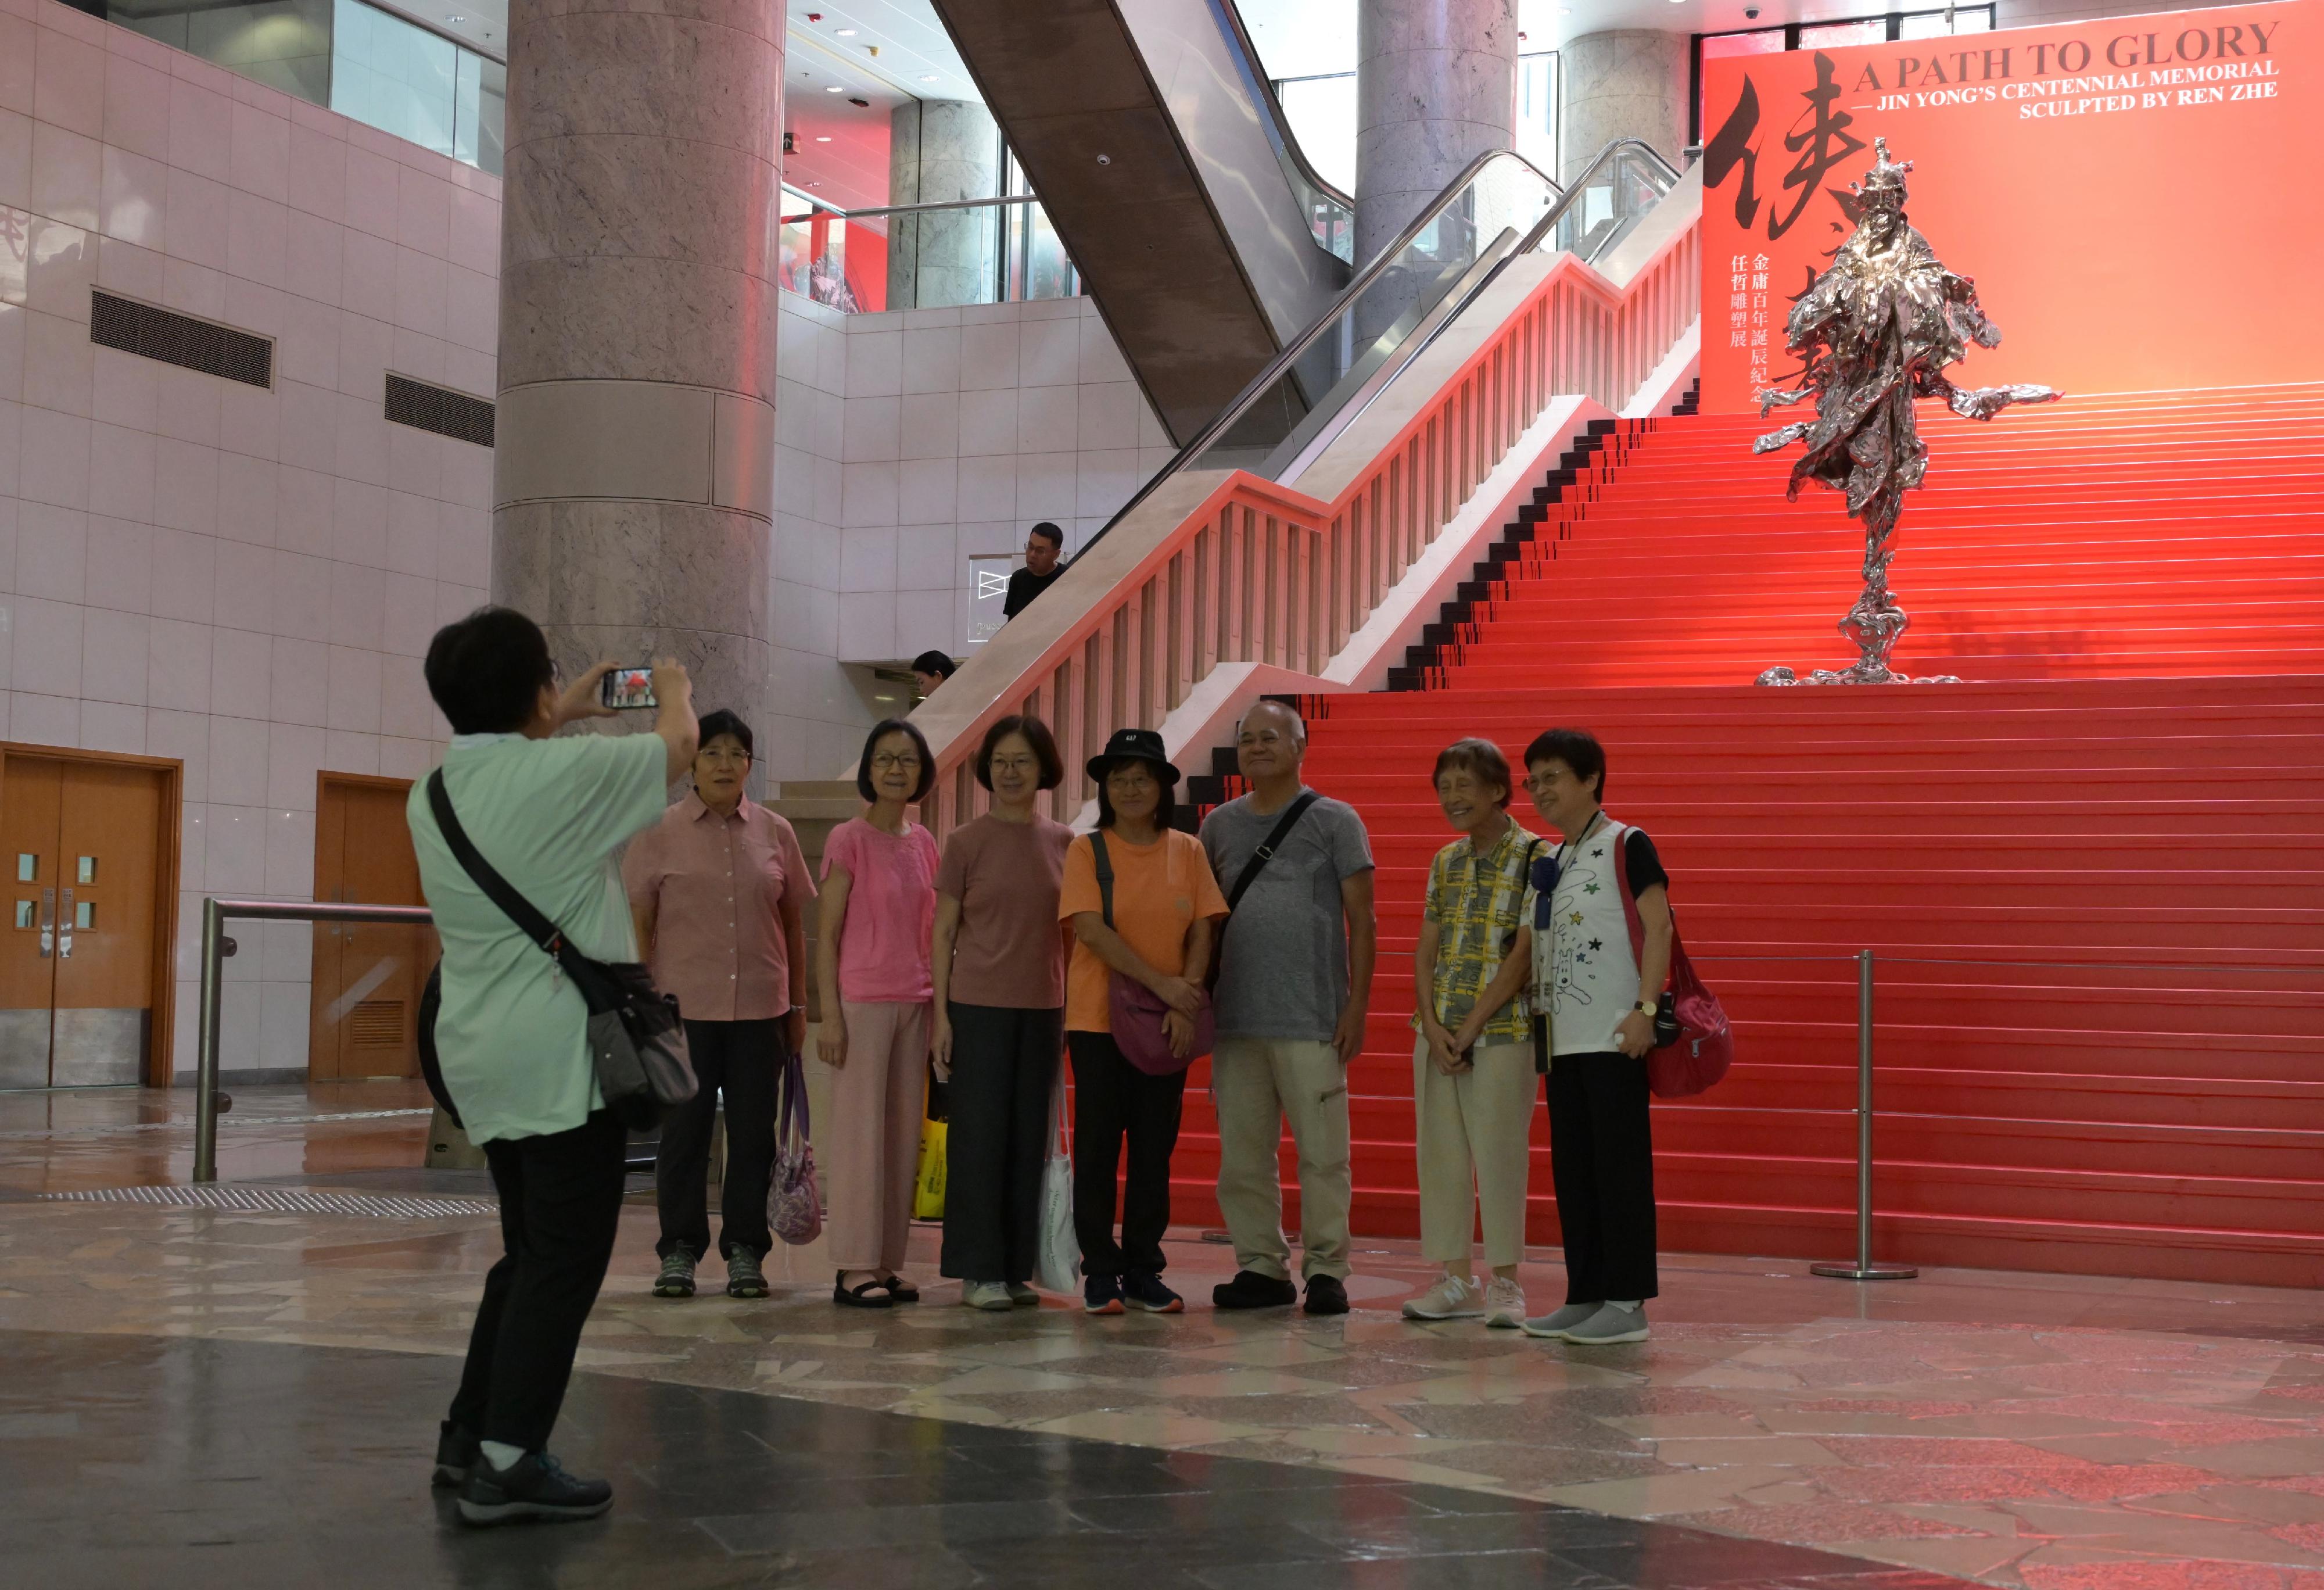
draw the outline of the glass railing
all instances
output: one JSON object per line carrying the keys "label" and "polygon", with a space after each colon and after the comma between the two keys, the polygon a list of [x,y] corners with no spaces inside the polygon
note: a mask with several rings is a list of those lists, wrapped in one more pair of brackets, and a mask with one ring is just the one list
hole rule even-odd
{"label": "glass railing", "polygon": [[1678,180],[1681,173],[1642,142],[1622,139],[1605,146],[1571,186],[1563,190],[1524,158],[1505,151],[1480,156],[1382,254],[1362,268],[1328,311],[1290,344],[1082,549],[1084,552],[1166,480],[1185,470],[1242,468],[1273,481],[1295,476],[1469,305],[1510,259],[1545,248],[1591,260],[1604,257]]}
{"label": "glass railing", "polygon": [[1081,290],[1079,275],[1036,198],[1016,195],[912,205],[844,209],[786,189],[783,192],[779,282],[783,288],[848,314],[905,308],[944,308],[1074,297]]}
{"label": "glass railing", "polygon": [[1257,107],[1281,170],[1303,209],[1318,246],[1344,262],[1353,263],[1354,200],[1318,175],[1303,152],[1245,28],[1234,0],[1209,0],[1212,12],[1229,44],[1248,93]]}

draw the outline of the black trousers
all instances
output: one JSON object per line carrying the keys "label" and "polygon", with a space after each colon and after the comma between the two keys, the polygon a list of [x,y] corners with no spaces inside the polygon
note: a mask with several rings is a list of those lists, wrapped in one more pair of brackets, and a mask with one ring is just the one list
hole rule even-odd
{"label": "black trousers", "polygon": [[[1185,1072],[1153,1077],[1130,1065],[1109,1034],[1073,1031],[1067,1036],[1074,1067],[1074,1185],[1075,1225],[1084,1275],[1159,1274],[1167,1265],[1161,1244],[1170,1216],[1169,1167],[1179,1131]],[[1127,1170],[1121,1191],[1120,1239],[1114,1238],[1117,1170],[1127,1141]]]}
{"label": "black trousers", "polygon": [[500,1199],[504,1255],[487,1274],[460,1384],[448,1413],[452,1422],[484,1438],[535,1451],[545,1447],[567,1388],[582,1329],[604,1279],[614,1244],[624,1185],[627,1132],[612,1114],[600,1110],[577,1127],[550,1134],[490,1142],[483,1146]]}
{"label": "black trousers", "polygon": [[762,1259],[772,1247],[767,1206],[774,1155],[778,1089],[788,1058],[780,1018],[736,1021],[686,1021],[689,1053],[699,1086],[694,1098],[664,1112],[656,1161],[656,1188],[660,1232],[655,1252],[662,1258],[682,1247],[698,1261],[711,1251],[706,1201],[707,1164],[718,1096],[724,1093],[727,1145],[718,1251],[722,1256],[741,1249]]}
{"label": "black trousers", "polygon": [[1569,1303],[1641,1300],[1657,1296],[1656,1223],[1649,1118],[1649,1095],[1645,1059],[1609,1053],[1554,1057],[1546,1081],[1554,1193],[1563,1236]]}
{"label": "black trousers", "polygon": [[1025,1284],[1037,1266],[1042,1177],[1047,1156],[1050,1096],[1061,1059],[1063,1012],[1059,1009],[992,1007],[951,1003],[946,1010],[953,1031],[944,1231],[940,1273],[952,1278]]}

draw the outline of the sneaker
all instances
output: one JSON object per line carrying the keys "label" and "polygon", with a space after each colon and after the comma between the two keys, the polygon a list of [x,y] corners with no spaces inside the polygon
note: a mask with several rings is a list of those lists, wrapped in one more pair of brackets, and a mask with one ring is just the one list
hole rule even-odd
{"label": "sneaker", "polygon": [[1516,1280],[1496,1276],[1488,1283],[1486,1290],[1487,1324],[1489,1327],[1517,1329],[1520,1327],[1526,1317],[1526,1301],[1521,1289]]}
{"label": "sneaker", "polygon": [[1245,1310],[1289,1306],[1297,1300],[1299,1291],[1290,1281],[1248,1270],[1241,1270],[1228,1282],[1216,1285],[1213,1290],[1213,1307],[1222,1310]]}
{"label": "sneaker", "polygon": [[740,1299],[763,1299],[769,1296],[769,1286],[759,1257],[746,1250],[736,1250],[726,1255],[727,1274],[726,1293],[731,1297]]}
{"label": "sneaker", "polygon": [[1332,1316],[1347,1314],[1350,1305],[1343,1284],[1339,1278],[1323,1273],[1308,1278],[1304,1312],[1311,1316]]}
{"label": "sneaker", "polygon": [[1599,1302],[1568,1303],[1549,1315],[1521,1320],[1520,1328],[1528,1336],[1547,1338],[1563,1338],[1567,1331],[1591,1318],[1604,1306]]}
{"label": "sneaker", "polygon": [[612,1503],[612,1488],[606,1481],[580,1479],[566,1474],[553,1456],[541,1452],[525,1454],[506,1470],[494,1470],[489,1461],[478,1459],[460,1490],[457,1507],[464,1522],[484,1527],[524,1520],[559,1521],[586,1520],[604,1514]]}
{"label": "sneaker", "polygon": [[1084,1310],[1091,1315],[1117,1316],[1125,1312],[1124,1295],[1120,1278],[1111,1275],[1090,1275],[1084,1280]]}
{"label": "sneaker", "polygon": [[1142,1272],[1125,1275],[1122,1283],[1123,1294],[1129,1307],[1143,1311],[1160,1313],[1178,1313],[1184,1310],[1184,1299],[1165,1284],[1157,1274]]}
{"label": "sneaker", "polygon": [[1447,1275],[1421,1296],[1407,1300],[1401,1308],[1404,1318],[1415,1320],[1434,1320],[1475,1317],[1485,1313],[1483,1292],[1474,1280]]}
{"label": "sneaker", "polygon": [[1568,1327],[1563,1333],[1563,1339],[1576,1345],[1599,1345],[1638,1342],[1647,1339],[1649,1334],[1642,1306],[1628,1308],[1608,1302],[1588,1320]]}
{"label": "sneaker", "polygon": [[677,1249],[665,1256],[652,1290],[654,1296],[668,1298],[688,1298],[696,1294],[696,1259],[685,1249]]}
{"label": "sneaker", "polygon": [[1038,1307],[1040,1301],[1040,1293],[1030,1286],[1020,1282],[1007,1282],[1006,1289],[1010,1304],[1015,1307]]}
{"label": "sneaker", "polygon": [[964,1283],[962,1300],[964,1306],[980,1310],[1006,1311],[1014,1307],[1007,1287],[1003,1282],[970,1280]]}
{"label": "sneaker", "polygon": [[456,1488],[465,1484],[470,1471],[480,1460],[479,1439],[475,1434],[447,1419],[441,1423],[431,1484],[438,1488]]}

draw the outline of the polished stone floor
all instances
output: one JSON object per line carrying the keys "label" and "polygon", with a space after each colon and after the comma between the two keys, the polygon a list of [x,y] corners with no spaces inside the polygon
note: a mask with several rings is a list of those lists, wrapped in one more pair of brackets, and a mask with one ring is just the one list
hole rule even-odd
{"label": "polished stone floor", "polygon": [[[1173,1278],[1195,1303],[1185,1316],[1093,1320],[1061,1304],[996,1317],[963,1310],[934,1275],[934,1231],[915,1232],[915,1268],[928,1301],[883,1317],[834,1311],[820,1252],[778,1250],[775,1296],[761,1303],[651,1299],[651,1207],[633,1199],[608,1288],[589,1327],[568,1446],[637,1476],[606,1537],[669,1516],[637,1493],[662,1470],[628,1456],[669,1397],[722,1431],[797,1419],[857,1440],[951,1451],[991,1437],[1152,1465],[1210,1502],[1145,1496],[1122,1509],[1171,1507],[1170,1543],[1233,1535],[1237,1495],[1321,1489],[1337,1512],[1268,1527],[1294,1543],[1356,1547],[1324,1584],[1793,1584],[1803,1575],[1912,1569],[2035,1590],[2324,1590],[2324,1305],[2311,1293],[1956,1270],[1879,1287],[1812,1280],[1798,1262],[1667,1255],[1653,1342],[1591,1353],[1460,1324],[1408,1326],[1394,1311],[1429,1275],[1407,1245],[1379,1243],[1360,1253],[1345,1319],[1216,1315],[1201,1302],[1231,1259],[1191,1231],[1171,1244]],[[0,1095],[0,1323],[43,1370],[7,1376],[5,1431],[53,1416],[40,1379],[88,1380],[78,1353],[161,1354],[137,1373],[191,1385],[198,1350],[281,1354],[281,1382],[302,1384],[310,1354],[416,1354],[392,1419],[345,1419],[308,1397],[275,1410],[403,1475],[434,1415],[496,1236],[486,1216],[402,1218],[55,1201],[36,1194],[171,1178],[183,1132],[158,1120],[190,1102],[129,1093],[56,1101]],[[347,1117],[412,1104],[377,1087],[241,1098],[219,1144],[222,1169],[247,1186],[475,1197],[479,1178],[415,1169],[424,1117]],[[886,1583],[824,1560],[735,1558],[711,1583]],[[1625,1539],[1646,1567],[1587,1578],[1566,1545],[1610,1519],[1651,1527]],[[1074,1503],[1024,1560],[1064,1584],[1086,1565],[1048,1555],[1102,1527]],[[1695,1531],[1838,1554],[1840,1563],[1766,1569],[1736,1539],[1704,1548]],[[1257,1584],[1252,1562],[1221,1562],[1187,1544],[1188,1584]],[[1519,1549],[1418,1569],[1433,1541],[1511,1539]],[[629,1583],[601,1562],[558,1545],[550,1583]],[[971,1583],[993,1559],[955,1550],[919,1583]],[[223,1404],[185,1417],[230,1447],[239,1415]],[[397,1476],[376,1513],[401,1528],[419,1492]],[[1561,1294],[1554,1253],[1526,1270],[1537,1304]],[[1482,1506],[1498,1521],[1475,1536],[1441,1519]],[[886,1522],[966,1546],[968,1536],[898,1517]],[[475,1558],[430,1544],[453,1583]],[[107,1405],[134,1421],[136,1394]]]}

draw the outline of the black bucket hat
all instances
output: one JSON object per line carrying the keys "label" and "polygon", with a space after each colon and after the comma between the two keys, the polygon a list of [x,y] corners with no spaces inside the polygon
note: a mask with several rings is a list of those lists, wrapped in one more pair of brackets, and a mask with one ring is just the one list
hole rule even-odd
{"label": "black bucket hat", "polygon": [[1102,753],[1091,758],[1084,766],[1091,780],[1102,783],[1112,763],[1128,760],[1140,760],[1154,763],[1157,779],[1167,786],[1174,787],[1180,781],[1180,772],[1169,762],[1161,735],[1153,729],[1128,728],[1113,731]]}

